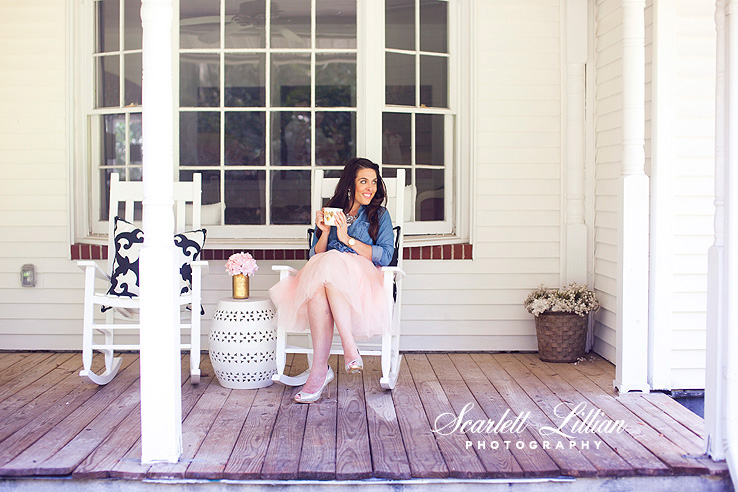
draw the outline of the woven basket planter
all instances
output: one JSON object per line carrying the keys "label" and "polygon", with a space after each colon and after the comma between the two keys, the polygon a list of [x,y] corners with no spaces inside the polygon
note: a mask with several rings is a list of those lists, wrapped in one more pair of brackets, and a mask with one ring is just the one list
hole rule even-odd
{"label": "woven basket planter", "polygon": [[587,330],[587,317],[582,317],[574,313],[554,312],[545,312],[538,315],[535,319],[539,353],[539,358],[546,362],[574,362],[585,353]]}

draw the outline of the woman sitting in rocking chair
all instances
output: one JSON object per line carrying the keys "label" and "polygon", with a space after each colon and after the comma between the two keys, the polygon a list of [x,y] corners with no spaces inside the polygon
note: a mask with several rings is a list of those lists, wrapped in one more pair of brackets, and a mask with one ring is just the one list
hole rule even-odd
{"label": "woman sitting in rocking chair", "polygon": [[378,266],[388,266],[394,254],[393,231],[390,215],[383,205],[386,200],[386,189],[376,164],[365,158],[353,158],[346,164],[333,196],[326,206],[342,209],[335,216],[335,226],[325,225],[323,209],[316,212],[316,231],[309,254],[310,259],[297,275],[285,278],[269,290],[276,308],[279,324],[295,330],[304,330],[310,327],[313,350],[313,362],[309,376],[303,388],[294,398],[297,403],[312,403],[318,401],[323,390],[334,377],[333,371],[327,364],[332,342],[334,321],[341,339],[347,373],[362,372],[363,364],[355,340],[367,339],[374,335],[383,334],[390,327],[390,315],[383,288],[383,276]]}

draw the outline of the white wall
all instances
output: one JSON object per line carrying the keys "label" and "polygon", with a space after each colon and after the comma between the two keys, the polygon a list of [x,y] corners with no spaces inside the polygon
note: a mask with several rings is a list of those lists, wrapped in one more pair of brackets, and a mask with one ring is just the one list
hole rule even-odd
{"label": "white wall", "polygon": [[[405,261],[408,277],[404,285],[402,349],[461,350],[532,350],[537,347],[533,319],[521,305],[527,293],[541,283],[554,287],[560,284],[561,192],[561,12],[558,0],[500,0],[493,2],[476,0],[474,78],[476,89],[476,161],[471,163],[477,192],[474,210],[474,261]],[[4,2],[0,8],[0,31],[4,47],[0,69],[0,165],[3,171],[0,201],[0,348],[80,349],[83,275],[69,259],[68,152],[66,97],[68,93],[65,26],[67,13],[64,2],[35,0],[18,3]],[[206,318],[211,317],[218,299],[230,295],[229,277],[224,273],[223,262],[214,261],[204,284]],[[263,295],[278,279],[269,269],[274,262],[262,261],[252,287],[255,295]],[[19,269],[24,262],[37,264],[40,284],[34,289],[19,288]]]}
{"label": "white wall", "polygon": [[716,37],[714,19],[715,3],[709,0],[678,0],[675,4],[675,53],[673,117],[673,193],[671,250],[672,260],[673,304],[671,321],[671,388],[705,388],[705,378],[707,251],[713,240],[715,141],[715,55]]}
{"label": "white wall", "polygon": [[[30,0],[22,2],[1,2],[0,7],[0,36],[2,47],[0,55],[0,201],[0,349],[65,346],[80,333],[82,279],[78,270],[69,261],[69,225],[68,196],[66,79],[67,75],[65,21],[67,15],[65,2],[46,0]],[[20,269],[24,263],[36,264],[39,284],[34,288],[20,288]]]}
{"label": "white wall", "polygon": [[594,56],[595,72],[595,119],[594,123],[595,145],[594,286],[602,307],[596,314],[594,350],[609,360],[615,361],[617,288],[617,207],[618,179],[622,165],[622,12],[620,0],[595,0]]}

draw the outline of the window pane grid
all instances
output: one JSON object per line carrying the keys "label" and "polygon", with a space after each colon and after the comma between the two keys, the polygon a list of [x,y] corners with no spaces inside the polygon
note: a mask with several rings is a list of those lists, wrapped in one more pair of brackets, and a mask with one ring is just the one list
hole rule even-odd
{"label": "window pane grid", "polygon": [[[208,166],[189,157],[186,163],[181,154],[179,168],[183,171],[218,172],[220,199],[226,206],[226,215],[221,218],[221,225],[241,223],[228,221],[228,196],[233,197],[234,187],[228,183],[234,172],[257,172],[263,188],[259,191],[264,199],[260,224],[293,223],[294,217],[288,217],[291,198],[285,195],[292,185],[311,187],[312,171],[322,162],[320,167],[329,169],[332,162],[324,157],[326,141],[319,123],[336,126],[345,133],[351,129],[347,145],[355,146],[357,109],[355,101],[357,48],[355,41],[352,47],[325,47],[327,43],[333,43],[335,32],[323,33],[322,48],[317,48],[317,0],[286,4],[282,7],[270,1],[265,1],[264,39],[261,46],[233,48],[226,37],[228,20],[225,8],[226,0],[220,0],[219,47],[200,47],[191,37],[198,23],[197,14],[181,14],[188,19],[188,42],[180,42],[180,70],[186,57],[190,57],[190,74],[182,75],[184,83],[190,85],[190,93],[203,90],[197,78],[199,68],[195,56],[212,56],[219,63],[217,107],[208,107],[193,97],[181,101],[180,115],[213,111],[218,113],[219,153],[216,166]],[[263,128],[254,130],[264,136],[261,162],[229,158],[228,148],[240,150],[232,141],[242,142],[252,120],[228,116],[234,114],[263,116]],[[309,128],[304,140],[297,139],[293,145],[304,146],[305,154],[285,154],[287,124],[292,122]],[[319,87],[323,94],[327,89],[345,98],[329,97],[330,105],[319,99]],[[253,84],[263,85],[262,94],[257,100],[247,95]],[[303,46],[283,32],[290,29],[306,42]],[[302,207],[309,209],[309,194],[303,190]],[[332,3],[322,9],[330,24]],[[187,132],[208,130],[193,130],[193,124],[184,133],[180,130],[181,140],[185,140]],[[338,35],[342,36],[352,29],[344,23]],[[234,123],[244,127],[245,131],[232,131]],[[262,57],[260,62],[246,59],[248,55]],[[347,83],[344,73],[349,73],[354,78]],[[285,17],[285,12],[291,12],[296,21]],[[305,224],[311,223],[311,217],[305,217]],[[256,77],[253,66],[262,74]],[[185,94],[185,87],[180,87],[180,94]],[[344,69],[353,65],[353,72]],[[244,83],[244,73],[250,78]],[[238,70],[229,75],[229,70]],[[295,214],[302,215],[296,208]]]}
{"label": "window pane grid", "polygon": [[[450,201],[453,196],[451,173],[454,156],[452,146],[455,122],[455,112],[448,103],[451,99],[449,92],[448,70],[452,60],[448,44],[448,3],[419,0],[393,0],[393,8],[402,9],[407,14],[404,21],[405,34],[395,24],[391,36],[386,39],[384,52],[387,75],[385,81],[385,102],[382,119],[382,166],[392,173],[401,168],[405,169],[408,183],[413,186],[416,200],[412,208],[411,221],[426,221],[444,222],[450,219]],[[413,74],[403,70],[412,59]]]}

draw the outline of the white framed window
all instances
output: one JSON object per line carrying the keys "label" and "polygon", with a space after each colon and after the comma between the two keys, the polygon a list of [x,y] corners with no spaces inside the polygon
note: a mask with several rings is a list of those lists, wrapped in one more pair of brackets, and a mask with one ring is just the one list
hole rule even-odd
{"label": "white framed window", "polygon": [[[366,156],[380,164],[384,176],[392,177],[400,167],[406,170],[408,204],[405,220],[405,234],[456,239],[468,230],[468,206],[464,201],[469,163],[462,163],[458,88],[460,6],[453,0],[180,0],[176,5],[173,41],[175,48],[175,176],[186,182],[195,171],[203,175],[203,223],[208,229],[209,240],[249,239],[275,243],[303,240],[306,226],[311,223],[310,198],[315,168],[337,176],[346,160],[355,155]],[[86,24],[93,35],[92,48],[85,54],[88,104],[83,147],[86,158],[84,230],[77,229],[80,237],[106,232],[109,178],[113,172],[128,180],[141,180],[141,51],[140,0],[87,0]]]}

